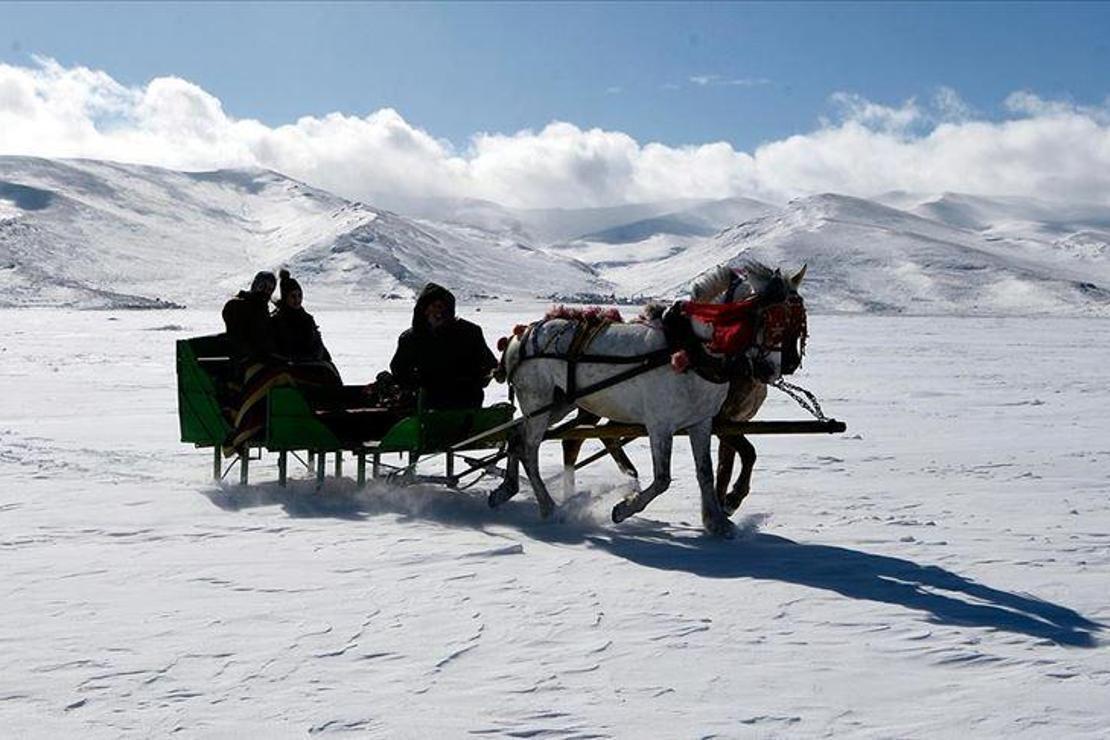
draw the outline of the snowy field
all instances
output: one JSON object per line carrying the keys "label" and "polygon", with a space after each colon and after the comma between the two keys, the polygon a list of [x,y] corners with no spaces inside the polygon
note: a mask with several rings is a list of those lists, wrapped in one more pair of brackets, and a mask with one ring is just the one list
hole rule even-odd
{"label": "snowy field", "polygon": [[[752,494],[737,517],[741,534],[730,542],[703,537],[688,446],[676,445],[674,487],[637,518],[612,526],[608,511],[629,486],[609,461],[585,470],[556,523],[541,523],[528,491],[497,512],[485,507],[486,484],[462,495],[431,489],[354,491],[353,482],[330,480],[319,495],[305,477],[281,491],[273,459],[253,465],[250,488],[211,483],[209,454],[178,443],[173,340],[219,330],[218,311],[81,312],[0,310],[0,595],[0,736],[294,736],[350,730],[382,737],[1012,737],[1104,737],[1110,722],[1110,580],[1110,321],[1093,319],[956,319],[814,316],[807,367],[799,377],[849,429],[846,435],[755,439],[760,456]],[[409,311],[400,305],[359,313],[318,312],[317,319],[348,382],[368,380],[386,363]],[[461,313],[482,322],[489,341],[540,310],[519,305]],[[802,412],[775,396],[759,418],[801,418]],[[631,454],[648,471],[646,444]],[[553,447],[546,469],[558,471]]]}

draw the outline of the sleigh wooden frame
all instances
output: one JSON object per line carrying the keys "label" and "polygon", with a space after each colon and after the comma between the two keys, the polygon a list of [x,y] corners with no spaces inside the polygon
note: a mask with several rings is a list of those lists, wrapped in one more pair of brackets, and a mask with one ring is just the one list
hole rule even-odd
{"label": "sleigh wooden frame", "polygon": [[[267,395],[265,428],[261,438],[229,460],[225,469],[221,448],[231,430],[224,407],[227,400],[222,392],[229,377],[230,363],[224,334],[179,340],[176,345],[176,361],[180,441],[212,450],[213,479],[221,480],[238,465],[240,484],[249,484],[250,461],[260,459],[265,452],[276,453],[279,485],[287,485],[290,456],[314,473],[317,484],[321,486],[327,474],[327,456],[331,454],[336,478],[343,476],[344,455],[354,457],[357,485],[362,488],[369,478],[388,477],[400,483],[431,482],[457,489],[467,488],[488,474],[504,475],[498,465],[507,455],[507,444],[515,409],[510,403],[500,403],[474,410],[423,411],[398,420],[378,439],[343,439],[329,415],[372,413],[379,410],[353,408],[331,413],[314,410],[298,387],[288,386],[271,389]],[[716,422],[712,431],[718,436],[802,434],[837,434],[847,430],[843,421],[831,420]],[[615,423],[577,426],[573,421],[551,428],[544,440],[584,439],[616,440],[622,445],[647,435],[642,425]],[[414,471],[421,457],[444,456],[443,475],[419,475]],[[605,448],[576,463],[576,470],[589,465],[607,454]],[[408,465],[391,465],[382,460],[385,454],[399,454]]]}

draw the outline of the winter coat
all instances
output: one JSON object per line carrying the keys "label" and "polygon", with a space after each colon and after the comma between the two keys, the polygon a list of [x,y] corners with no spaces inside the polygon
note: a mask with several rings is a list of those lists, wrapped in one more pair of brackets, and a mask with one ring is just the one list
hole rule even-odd
{"label": "winter coat", "polygon": [[245,291],[240,291],[237,295],[226,303],[222,312],[230,347],[231,359],[241,371],[250,365],[256,363],[268,363],[274,360],[275,345],[270,323],[268,300],[264,294]]}
{"label": "winter coat", "polygon": [[[430,282],[418,298],[413,314],[412,326],[400,335],[390,369],[397,383],[403,388],[421,390],[426,408],[437,409],[476,408],[482,405],[484,398],[483,388],[488,384],[491,372],[497,365],[496,359],[486,344],[481,328],[470,322],[454,316],[455,298],[447,289]],[[434,331],[428,324],[423,312],[434,300],[444,300],[449,306],[447,322]]]}
{"label": "winter coat", "polygon": [[320,333],[312,315],[302,308],[293,309],[287,306],[281,306],[270,319],[270,325],[277,353],[294,362],[330,361],[330,355],[323,343]]}

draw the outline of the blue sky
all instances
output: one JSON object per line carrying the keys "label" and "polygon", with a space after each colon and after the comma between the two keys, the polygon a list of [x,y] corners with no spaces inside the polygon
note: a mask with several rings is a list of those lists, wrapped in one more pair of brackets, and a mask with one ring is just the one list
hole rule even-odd
{"label": "blue sky", "polygon": [[463,147],[473,133],[538,129],[554,119],[624,132],[639,140],[678,145],[722,140],[745,152],[764,142],[814,130],[822,116],[836,115],[829,96],[846,91],[893,107],[912,97],[926,101],[941,86],[954,89],[981,119],[1002,117],[1002,101],[1015,90],[1029,90],[1043,98],[1101,106],[1110,92],[1110,4],[931,3],[679,4],[373,4],[216,3],[0,4],[0,62],[28,66],[32,53],[104,71],[125,85],[143,85],[156,76],[173,75],[192,81],[219,99],[231,117],[258,119],[271,126],[336,111],[359,116],[392,106],[414,125]]}

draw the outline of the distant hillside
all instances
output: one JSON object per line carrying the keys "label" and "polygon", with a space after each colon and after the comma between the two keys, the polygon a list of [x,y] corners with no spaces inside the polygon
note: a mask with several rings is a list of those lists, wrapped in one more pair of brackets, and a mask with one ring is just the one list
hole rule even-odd
{"label": "distant hillside", "polygon": [[409,296],[428,280],[439,280],[457,290],[463,299],[475,295],[503,297],[605,291],[609,286],[588,267],[571,259],[551,255],[505,233],[413,220],[360,203],[351,202],[270,171],[257,169],[191,173],[95,161],[65,161],[0,156],[0,305],[150,306],[217,302],[246,284],[257,270],[289,265],[302,273],[311,302],[378,300],[385,296]]}
{"label": "distant hillside", "polygon": [[[710,266],[723,262],[738,264],[748,257],[795,269],[805,263],[809,265],[805,294],[813,308],[830,311],[859,311],[888,313],[1110,315],[1110,257],[1092,246],[1086,259],[1061,258],[1060,243],[999,237],[861,199],[828,194],[793,201],[783,209],[738,225],[687,249],[679,256],[602,273],[626,290],[636,286],[649,293],[680,294],[689,282],[691,265]],[[1085,231],[1060,236],[1064,242]]]}
{"label": "distant hillside", "polygon": [[1096,205],[1060,204],[1021,198],[889,193],[872,200],[827,194],[798,199],[782,207],[748,199],[639,204],[614,208],[522,210],[474,200],[420,201],[421,207],[445,220],[408,217],[330,194],[270,171],[254,169],[193,173],[103,162],[0,157],[0,306],[154,307],[218,303],[246,284],[257,270],[289,266],[305,286],[309,305],[363,306],[391,298],[409,299],[428,279],[450,286],[462,300],[547,297],[666,296],[682,294],[693,277],[721,262],[737,264],[750,257],[792,269],[809,263],[806,294],[815,310],[892,313],[1110,315],[1110,209]]}

